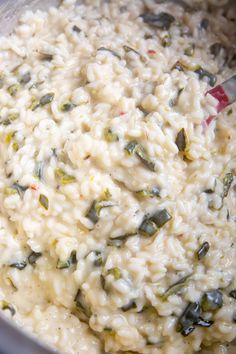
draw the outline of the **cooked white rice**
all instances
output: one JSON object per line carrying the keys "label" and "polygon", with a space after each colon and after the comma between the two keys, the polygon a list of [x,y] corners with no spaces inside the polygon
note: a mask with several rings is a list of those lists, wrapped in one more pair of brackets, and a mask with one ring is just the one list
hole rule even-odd
{"label": "cooked white rice", "polygon": [[[231,13],[228,20],[220,8],[211,15],[201,10],[191,12],[170,3],[160,4],[147,0],[144,7],[142,0],[87,1],[85,5],[76,6],[74,0],[67,0],[58,8],[50,8],[48,12],[24,12],[12,35],[0,38],[1,85],[0,94],[0,203],[1,207],[0,254],[0,300],[5,314],[11,318],[10,305],[16,311],[12,318],[19,326],[33,333],[40,339],[64,353],[136,352],[146,354],[192,354],[210,346],[210,353],[227,353],[227,344],[236,338],[236,300],[228,295],[236,288],[235,272],[236,268],[235,237],[236,204],[234,178],[227,196],[222,199],[223,177],[236,175],[236,106],[229,107],[207,126],[204,120],[216,114],[216,100],[205,92],[210,89],[207,75],[202,81],[194,71],[198,64],[217,77],[217,84],[233,75],[235,67],[224,65],[224,48],[216,58],[208,48],[218,41],[228,48],[235,39],[235,22]],[[200,303],[206,291],[219,291],[223,296],[223,306],[219,305],[215,311],[201,311],[201,317],[214,322],[208,329],[194,323],[192,332],[187,337],[177,331],[180,317],[189,303]],[[165,208],[173,218],[150,237],[138,231],[145,215],[149,216]],[[161,30],[144,23],[140,15],[147,11],[156,13],[167,12],[176,18],[169,30]],[[183,127],[189,141],[186,152],[180,153],[176,144],[176,136]],[[143,147],[147,156],[141,158],[135,153],[128,154],[125,148],[130,141],[135,141]],[[199,260],[196,254],[204,242],[209,242],[209,252]],[[102,201],[113,205],[100,211],[100,215],[90,208],[95,200],[97,208]],[[188,281],[168,292],[169,287],[190,274]],[[154,187],[160,188],[160,196],[142,195]],[[52,92],[51,102],[39,105],[39,99]],[[129,235],[115,246],[110,239],[123,235]],[[183,72],[173,68],[178,60],[184,65]],[[69,262],[72,251],[76,252],[77,263]],[[79,289],[80,298],[76,305],[75,297]]]}

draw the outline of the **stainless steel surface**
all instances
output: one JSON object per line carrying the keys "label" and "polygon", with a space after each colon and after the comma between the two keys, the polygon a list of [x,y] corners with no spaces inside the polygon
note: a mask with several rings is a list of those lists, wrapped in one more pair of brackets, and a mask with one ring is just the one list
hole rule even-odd
{"label": "stainless steel surface", "polygon": [[28,8],[35,10],[36,9],[46,9],[52,5],[56,5],[58,4],[60,0],[0,0],[0,20],[1,18],[0,34],[5,34],[11,32],[15,25],[19,16],[22,11]]}
{"label": "stainless steel surface", "polygon": [[56,352],[51,350],[40,344],[35,340],[28,336],[18,329],[7,320],[0,316],[0,354],[55,354]]}

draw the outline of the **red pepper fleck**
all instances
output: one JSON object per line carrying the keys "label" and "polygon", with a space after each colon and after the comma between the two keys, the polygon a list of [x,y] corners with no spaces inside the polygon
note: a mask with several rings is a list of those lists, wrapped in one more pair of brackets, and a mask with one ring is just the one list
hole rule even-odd
{"label": "red pepper fleck", "polygon": [[220,112],[227,106],[230,104],[229,99],[224,90],[223,86],[219,85],[215,87],[207,92],[207,94],[211,94],[212,96],[218,100],[217,111]]}
{"label": "red pepper fleck", "polygon": [[37,191],[39,189],[38,185],[34,184],[32,184],[31,187],[32,190]]}
{"label": "red pepper fleck", "polygon": [[156,51],[154,50],[148,50],[148,54],[151,55],[157,54],[156,53]]}
{"label": "red pepper fleck", "polygon": [[215,116],[210,116],[205,120],[207,121],[205,121],[208,126],[209,126],[214,119],[215,119]]}
{"label": "red pepper fleck", "polygon": [[125,112],[120,112],[120,114],[118,115],[122,116],[126,114]]}

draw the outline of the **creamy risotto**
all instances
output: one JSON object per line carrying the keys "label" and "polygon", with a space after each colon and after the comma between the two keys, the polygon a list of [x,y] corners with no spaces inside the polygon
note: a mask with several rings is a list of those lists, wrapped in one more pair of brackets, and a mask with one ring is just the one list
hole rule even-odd
{"label": "creamy risotto", "polygon": [[206,1],[181,6],[169,2],[132,0],[88,1],[83,5],[76,5],[74,0],[66,0],[57,8],[33,12],[29,10],[23,13],[16,28],[10,36],[0,38],[0,209],[0,305],[4,313],[18,325],[63,353],[99,353],[190,354],[210,348],[210,353],[226,353],[228,344],[236,338],[236,231],[235,227],[236,213],[235,183],[236,167],[236,106],[229,107],[215,119],[217,102],[207,91],[235,74],[235,13],[211,5],[208,14]]}

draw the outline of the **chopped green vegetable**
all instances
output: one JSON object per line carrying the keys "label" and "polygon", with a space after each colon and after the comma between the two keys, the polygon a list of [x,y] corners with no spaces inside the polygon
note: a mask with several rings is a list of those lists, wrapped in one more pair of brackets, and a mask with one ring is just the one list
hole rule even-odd
{"label": "chopped green vegetable", "polygon": [[58,260],[56,268],[61,270],[62,269],[66,269],[70,267],[72,265],[76,264],[77,262],[77,260],[76,251],[72,251],[69,258],[65,261],[61,261],[60,259]]}
{"label": "chopped green vegetable", "polygon": [[152,236],[157,232],[158,228],[154,221],[148,218],[144,218],[144,219],[141,224],[139,228],[139,231],[144,234],[148,236]]}
{"label": "chopped green vegetable", "polygon": [[188,142],[187,135],[184,128],[182,128],[178,133],[176,138],[175,143],[177,146],[180,152],[184,152],[187,146]]}
{"label": "chopped green vegetable", "polygon": [[124,242],[126,242],[126,241],[129,237],[136,236],[137,234],[137,232],[132,232],[134,233],[130,233],[119,236],[114,238],[110,238],[107,242],[107,245],[110,246],[121,247]]}
{"label": "chopped green vegetable", "polygon": [[194,52],[194,48],[195,48],[194,44],[191,45],[186,48],[185,47],[184,54],[188,56],[193,56]]}
{"label": "chopped green vegetable", "polygon": [[93,251],[95,255],[94,266],[98,267],[102,266],[103,262],[103,259],[101,251]]}
{"label": "chopped green vegetable", "polygon": [[217,79],[216,75],[211,74],[210,72],[204,69],[199,65],[196,65],[192,66],[181,61],[177,61],[172,68],[172,70],[175,69],[181,71],[186,71],[184,70],[190,71],[194,71],[198,76],[200,80],[204,78],[206,78],[208,83],[210,86],[214,86],[217,80]]}
{"label": "chopped green vegetable", "polygon": [[54,98],[55,94],[53,93],[49,93],[41,97],[39,102],[41,106],[47,105],[48,104],[52,102]]}
{"label": "chopped green vegetable", "polygon": [[155,170],[155,164],[151,159],[146,153],[143,147],[140,144],[136,147],[135,152],[136,154],[144,165],[150,170],[154,172]]}
{"label": "chopped green vegetable", "polygon": [[16,132],[10,132],[6,134],[5,139],[5,143],[9,144],[12,140]]}
{"label": "chopped green vegetable", "polygon": [[53,55],[48,53],[40,53],[40,60],[45,61],[52,61],[53,59]]}
{"label": "chopped green vegetable", "polygon": [[87,318],[89,318],[91,315],[92,314],[90,309],[87,303],[86,302],[84,295],[80,289],[79,289],[76,295],[74,300],[76,304],[76,306],[83,315]]}
{"label": "chopped green vegetable", "polygon": [[203,327],[206,327],[207,328],[211,326],[214,322],[211,320],[205,320],[200,317],[196,323],[196,325]]}
{"label": "chopped green vegetable", "polygon": [[129,154],[131,155],[132,154],[135,152],[136,148],[138,145],[138,143],[136,141],[132,141],[128,143],[125,147],[125,149],[128,153]]}
{"label": "chopped green vegetable", "polygon": [[44,162],[42,161],[37,161],[35,165],[34,174],[34,176],[38,178],[40,180],[42,179],[43,175],[44,166]]}
{"label": "chopped green vegetable", "polygon": [[166,223],[172,219],[172,217],[165,208],[164,210],[158,211],[152,216],[150,217],[145,216],[139,228],[139,231],[144,234],[148,236],[151,236],[155,234],[158,230],[158,228],[160,228],[166,224]]}
{"label": "chopped green vegetable", "polygon": [[31,265],[35,265],[38,258],[39,258],[43,255],[42,254],[41,252],[36,252],[32,251],[30,255],[28,257],[28,263]]}
{"label": "chopped green vegetable", "polygon": [[49,202],[47,197],[45,195],[41,194],[40,194],[39,198],[39,202],[42,207],[46,210],[48,210],[49,206]]}
{"label": "chopped green vegetable", "polygon": [[2,121],[0,123],[1,124],[5,126],[7,126],[11,124],[11,123],[10,119],[7,118]]}
{"label": "chopped green vegetable", "polygon": [[213,192],[214,193],[216,193],[216,197],[218,197],[218,200],[215,201],[215,199],[210,200],[208,204],[208,207],[213,210],[220,210],[223,206],[223,202],[225,197],[227,197],[229,190],[233,181],[233,173],[229,172],[224,177],[222,181],[221,181],[218,179],[215,180],[215,186]]}
{"label": "chopped green vegetable", "polygon": [[10,267],[15,268],[19,270],[23,270],[27,265],[28,264],[24,261],[20,262],[15,262],[11,264],[10,263]]}
{"label": "chopped green vegetable", "polygon": [[198,260],[200,260],[208,253],[210,246],[208,242],[204,242],[198,250],[197,252],[197,256]]}
{"label": "chopped green vegetable", "polygon": [[59,180],[60,184],[65,185],[69,184],[74,183],[76,182],[76,178],[74,176],[68,175],[65,171],[60,168],[59,168],[55,170],[55,175],[58,180]]}
{"label": "chopped green vegetable", "polygon": [[118,58],[120,61],[121,59],[121,58],[119,54],[118,54],[114,51],[110,49],[103,47],[101,47],[96,50],[98,51],[105,51],[110,53],[114,56]]}
{"label": "chopped green vegetable", "polygon": [[127,304],[122,306],[121,309],[124,313],[125,312],[128,311],[132,309],[136,309],[137,307],[135,300],[130,300]]}
{"label": "chopped green vegetable", "polygon": [[163,226],[172,219],[172,216],[168,213],[169,212],[165,209],[162,210],[157,212],[153,215],[151,219],[152,219],[159,229],[160,228]]}
{"label": "chopped green vegetable", "polygon": [[140,191],[135,192],[138,197],[146,198],[147,197],[152,197],[150,198],[156,197],[160,197],[160,188],[156,186],[157,187],[155,187],[148,189],[138,190]]}
{"label": "chopped green vegetable", "polygon": [[118,135],[113,132],[110,128],[105,128],[104,133],[104,137],[107,142],[114,142],[119,140],[119,139]]}
{"label": "chopped green vegetable", "polygon": [[235,299],[236,299],[236,289],[232,290],[231,290],[229,294],[229,296]]}
{"label": "chopped green vegetable", "polygon": [[97,200],[93,201],[93,202],[86,215],[86,217],[92,221],[95,225],[98,222],[101,210],[104,208],[110,207],[114,206],[114,203],[112,201],[104,200]]}
{"label": "chopped green vegetable", "polygon": [[102,193],[101,198],[101,199],[105,200],[109,200],[112,196],[112,195],[107,187]]}
{"label": "chopped green vegetable", "polygon": [[229,190],[233,181],[233,173],[228,173],[224,176],[223,181],[223,193],[222,197],[224,198],[227,197]]}
{"label": "chopped green vegetable", "polygon": [[206,78],[208,83],[209,83],[209,85],[213,87],[215,84],[217,80],[217,79],[216,75],[215,75],[204,69],[200,67],[199,69],[193,71],[198,74],[200,80],[204,78]]}
{"label": "chopped green vegetable", "polygon": [[208,291],[202,296],[201,303],[201,309],[205,312],[217,310],[223,306],[223,293],[218,290],[210,290],[212,291]]}
{"label": "chopped green vegetable", "polygon": [[229,116],[233,113],[233,109],[231,108],[230,108],[227,113],[227,116]]}
{"label": "chopped green vegetable", "polygon": [[22,77],[21,77],[19,81],[21,85],[22,84],[23,85],[28,83],[31,79],[31,75],[30,72],[25,73]]}
{"label": "chopped green vegetable", "polygon": [[17,194],[17,190],[11,187],[6,187],[4,190],[4,192],[6,196],[10,196],[16,194]]}
{"label": "chopped green vegetable", "polygon": [[7,90],[8,90],[8,92],[11,96],[15,96],[20,90],[20,85],[18,84],[14,84],[10,86],[9,86]]}
{"label": "chopped green vegetable", "polygon": [[31,98],[31,102],[29,108],[30,110],[35,111],[40,105],[40,103],[38,99],[34,96]]}
{"label": "chopped green vegetable", "polygon": [[8,302],[4,300],[0,300],[0,308],[3,310],[9,310],[12,316],[14,316],[16,312],[15,308]]}
{"label": "chopped green vegetable", "polygon": [[107,291],[106,280],[105,276],[102,274],[100,276],[101,286],[104,291]]}
{"label": "chopped green vegetable", "polygon": [[169,287],[166,291],[163,296],[164,299],[166,299],[170,296],[176,294],[181,291],[184,287],[186,287],[191,279],[191,277],[193,274],[192,273],[184,277]]}
{"label": "chopped green vegetable", "polygon": [[136,155],[146,167],[150,170],[154,172],[155,170],[155,164],[152,160],[147,154],[145,150],[142,145],[135,141],[130,141],[125,147],[125,149],[128,153],[130,155],[134,153],[136,154]]}
{"label": "chopped green vegetable", "polygon": [[175,21],[175,18],[170,14],[165,12],[161,12],[158,14],[149,13],[141,15],[142,18],[144,22],[152,26],[162,29],[168,30],[173,22]]}
{"label": "chopped green vegetable", "polygon": [[23,186],[18,183],[15,182],[11,187],[16,190],[19,195],[22,196],[25,191],[30,187],[26,186]]}
{"label": "chopped green vegetable", "polygon": [[212,189],[208,189],[204,190],[204,193],[209,194],[213,194],[214,192],[214,190]]}
{"label": "chopped green vegetable", "polygon": [[12,148],[16,153],[19,149],[19,144],[17,142],[13,142],[12,144]]}
{"label": "chopped green vegetable", "polygon": [[67,102],[63,104],[62,104],[60,108],[61,111],[64,112],[70,112],[77,106],[73,103],[71,102]]}
{"label": "chopped green vegetable", "polygon": [[116,280],[120,279],[122,275],[121,276],[121,271],[118,267],[114,267],[114,268],[109,269],[107,273],[108,274],[114,275],[113,276],[115,280]]}
{"label": "chopped green vegetable", "polygon": [[123,48],[126,53],[133,52],[138,55],[140,56],[140,53],[134,49],[126,45],[124,46],[123,47]]}
{"label": "chopped green vegetable", "polygon": [[203,327],[210,327],[214,322],[210,320],[204,320],[201,316],[201,309],[200,304],[199,302],[195,302],[193,303],[189,303],[183,313],[180,317],[177,324],[177,330],[179,333],[180,331],[183,336],[187,336],[191,333],[192,333],[195,328],[196,325]]}
{"label": "chopped green vegetable", "polygon": [[163,47],[167,47],[171,46],[172,43],[171,36],[169,33],[165,35],[161,38],[161,43]]}
{"label": "chopped green vegetable", "polygon": [[192,333],[195,328],[195,326],[194,326],[199,319],[200,315],[200,306],[199,302],[195,302],[193,303],[189,303],[188,305],[181,316],[180,317],[177,324],[177,332],[182,332],[180,333],[184,336],[188,336],[191,332]]}
{"label": "chopped green vegetable", "polygon": [[76,25],[75,24],[72,28],[73,31],[77,33],[80,33],[81,31],[81,29]]}

